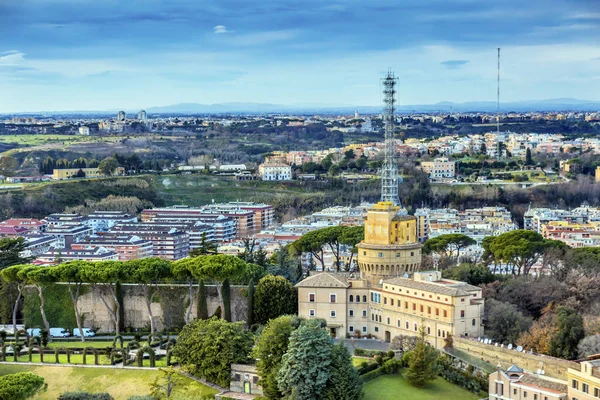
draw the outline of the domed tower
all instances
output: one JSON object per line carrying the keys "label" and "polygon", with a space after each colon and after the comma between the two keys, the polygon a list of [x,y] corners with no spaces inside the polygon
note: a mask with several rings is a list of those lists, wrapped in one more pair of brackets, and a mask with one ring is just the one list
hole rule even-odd
{"label": "domed tower", "polygon": [[391,71],[382,79],[385,133],[384,160],[381,173],[382,177],[382,184],[381,201],[368,210],[364,226],[365,238],[358,246],[358,263],[361,273],[361,278],[377,283],[381,279],[400,276],[407,272],[417,271],[421,264],[421,246],[418,241],[417,232],[417,217],[408,216],[400,204],[398,193],[398,184],[401,180],[398,173],[398,164],[395,152],[395,144],[393,139],[395,119],[395,99],[397,79]]}
{"label": "domed tower", "polygon": [[399,206],[395,206],[392,202],[379,202],[368,211],[364,226],[365,239],[357,245],[358,251],[358,264],[361,274],[361,278],[375,283],[381,279],[402,276],[407,272],[419,271],[421,265],[422,257],[421,249],[422,245],[418,242],[417,231],[417,217],[405,215]]}

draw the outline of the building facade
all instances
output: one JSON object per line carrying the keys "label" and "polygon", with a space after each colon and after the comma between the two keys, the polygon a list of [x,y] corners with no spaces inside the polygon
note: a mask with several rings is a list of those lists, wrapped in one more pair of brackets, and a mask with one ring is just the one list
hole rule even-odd
{"label": "building facade", "polygon": [[403,214],[399,208],[388,202],[380,202],[367,211],[365,222],[365,239],[357,246],[359,273],[315,273],[297,284],[298,292],[298,314],[306,318],[321,318],[326,321],[329,332],[333,337],[342,338],[347,334],[358,337],[368,335],[388,342],[397,335],[418,335],[421,328],[425,331],[427,342],[440,349],[449,335],[458,336],[479,337],[483,335],[482,317],[484,305],[481,289],[465,283],[442,278],[439,271],[419,271],[421,266],[421,248],[417,234],[417,218]]}
{"label": "building facade", "polygon": [[430,161],[422,162],[421,166],[424,172],[428,174],[430,179],[434,180],[439,179],[451,179],[456,177],[456,161],[451,161],[445,157],[440,157]]}
{"label": "building facade", "polygon": [[600,355],[590,357],[589,359],[579,361],[579,369],[573,368],[569,368],[567,371],[568,387],[568,400],[596,400],[600,398]]}
{"label": "building facade", "polygon": [[495,372],[489,375],[489,400],[554,400],[567,399],[567,384],[558,383],[554,380],[545,379],[541,376],[527,373],[517,366],[515,364],[505,371],[499,369]]}
{"label": "building facade", "polygon": [[292,179],[292,171],[291,166],[286,164],[280,163],[264,163],[259,166],[259,174],[262,180],[267,181],[287,181]]}

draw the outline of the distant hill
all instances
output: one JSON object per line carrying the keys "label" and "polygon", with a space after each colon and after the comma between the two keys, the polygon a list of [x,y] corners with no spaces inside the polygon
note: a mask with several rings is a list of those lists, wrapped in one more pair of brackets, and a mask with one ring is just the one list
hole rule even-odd
{"label": "distant hill", "polygon": [[[363,114],[381,113],[381,106],[339,106],[309,105],[287,105],[264,103],[231,102],[214,104],[185,103],[156,107],[145,108],[148,113],[157,114],[208,114],[231,113],[350,113],[356,111]],[[500,112],[519,111],[600,111],[600,101],[590,101],[566,98],[539,100],[500,103]],[[402,113],[419,112],[470,112],[496,112],[496,102],[468,102],[462,103],[440,102],[435,104],[425,105],[398,105],[397,110]]]}
{"label": "distant hill", "polygon": [[[213,104],[183,103],[161,106],[152,106],[145,109],[149,114],[180,115],[199,114],[260,114],[275,113],[298,114],[353,114],[355,110],[362,114],[381,114],[382,106],[376,106],[305,104],[288,105],[265,103],[241,102],[226,102]],[[532,100],[516,102],[505,102],[500,104],[500,112],[504,113],[513,111],[517,112],[536,111],[600,111],[600,101],[592,101],[567,98],[558,98],[543,100]],[[439,112],[445,113],[458,112],[496,112],[496,102],[490,101],[457,103],[444,101],[435,104],[413,105],[398,105],[396,110],[400,113]],[[95,115],[100,117],[116,115],[117,110],[74,111],[45,111],[10,113],[6,115]],[[129,116],[137,114],[138,110],[125,110]]]}

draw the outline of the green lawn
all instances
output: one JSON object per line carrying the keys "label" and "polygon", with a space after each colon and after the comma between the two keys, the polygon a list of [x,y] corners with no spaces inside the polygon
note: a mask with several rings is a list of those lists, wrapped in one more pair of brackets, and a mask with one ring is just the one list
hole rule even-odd
{"label": "green lawn", "polygon": [[353,357],[352,360],[354,367],[360,367],[363,362],[372,363],[376,362],[371,358],[359,357]]}
{"label": "green lawn", "polygon": [[[150,390],[150,385],[156,377],[163,375],[157,370],[138,370],[94,368],[60,367],[54,366],[0,365],[0,375],[4,375],[19,372],[30,371],[44,378],[48,386],[47,391],[35,398],[42,400],[55,400],[61,392],[74,391],[108,392],[117,400],[126,399],[130,396],[149,394]],[[183,378],[181,385],[177,386],[174,391],[173,400],[186,400],[197,399],[203,396],[218,393],[214,390],[188,378]]]}
{"label": "green lawn", "polygon": [[423,389],[416,388],[412,386],[400,375],[385,375],[364,384],[364,400],[394,400],[399,399],[422,400],[475,400],[481,398],[475,394],[452,384],[439,377]]}
{"label": "green lawn", "polygon": [[100,348],[104,349],[108,347],[113,347],[113,341],[89,341],[84,342],[78,341],[55,341],[48,343],[48,347],[51,348],[61,347],[68,348],[84,348],[89,347]]}

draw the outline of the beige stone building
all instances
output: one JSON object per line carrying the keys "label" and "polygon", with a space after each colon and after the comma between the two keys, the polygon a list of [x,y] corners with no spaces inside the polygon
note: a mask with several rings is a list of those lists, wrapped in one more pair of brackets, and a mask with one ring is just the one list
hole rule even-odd
{"label": "beige stone building", "polygon": [[499,370],[489,375],[489,400],[552,400],[567,399],[567,385],[556,380],[546,379],[540,376],[527,373],[517,366],[513,365],[506,371]]}
{"label": "beige stone building", "polygon": [[568,389],[568,400],[595,400],[600,399],[600,354],[587,359],[579,361],[579,369],[573,368],[569,368],[567,371]]}
{"label": "beige stone building", "polygon": [[358,245],[358,262],[360,273],[332,273],[326,272],[313,274],[297,284],[298,291],[299,315],[308,318],[321,318],[326,321],[330,334],[335,337],[371,335],[378,339],[389,341],[396,335],[418,335],[419,327],[425,327],[428,342],[438,348],[442,347],[448,335],[474,337],[483,336],[482,316],[484,302],[481,289],[462,282],[444,279],[438,271],[419,271],[421,264],[421,246],[418,242],[416,218],[401,214],[399,207],[383,202],[375,205],[367,214],[365,222],[365,240]]}

